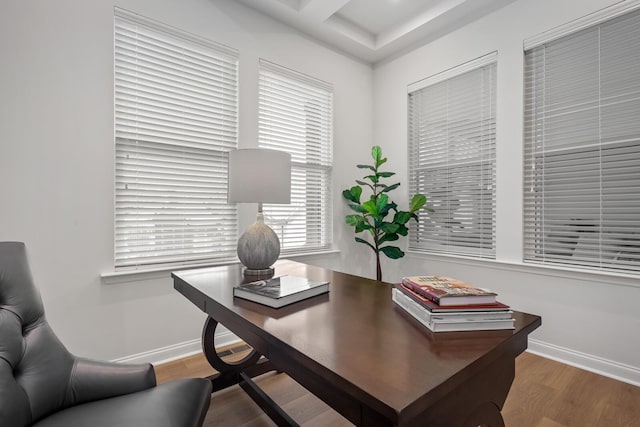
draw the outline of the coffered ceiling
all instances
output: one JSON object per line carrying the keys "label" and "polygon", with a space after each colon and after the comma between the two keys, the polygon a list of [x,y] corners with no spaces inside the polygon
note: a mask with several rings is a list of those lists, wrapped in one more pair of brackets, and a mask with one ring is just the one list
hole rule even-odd
{"label": "coffered ceiling", "polygon": [[426,43],[473,21],[516,0],[235,0],[287,24],[337,49],[368,63],[374,64]]}

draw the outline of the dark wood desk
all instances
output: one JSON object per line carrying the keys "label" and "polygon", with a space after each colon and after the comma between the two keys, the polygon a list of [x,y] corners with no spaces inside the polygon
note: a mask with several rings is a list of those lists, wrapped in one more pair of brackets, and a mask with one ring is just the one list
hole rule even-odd
{"label": "dark wood desk", "polygon": [[[527,348],[527,335],[541,325],[541,317],[515,312],[516,330],[432,333],[393,304],[390,284],[284,260],[276,264],[276,275],[289,274],[330,281],[330,292],[277,310],[233,297],[232,287],[244,281],[239,265],[173,272],[174,287],[209,316],[203,331],[203,349],[209,361],[221,374],[211,378],[216,390],[238,382],[278,424],[296,424],[253,384],[250,377],[275,369],[286,373],[356,425],[453,426],[504,425],[500,412],[514,378],[516,356]],[[213,345],[213,337],[218,321],[255,349],[250,356],[236,365],[227,365],[218,358]]]}

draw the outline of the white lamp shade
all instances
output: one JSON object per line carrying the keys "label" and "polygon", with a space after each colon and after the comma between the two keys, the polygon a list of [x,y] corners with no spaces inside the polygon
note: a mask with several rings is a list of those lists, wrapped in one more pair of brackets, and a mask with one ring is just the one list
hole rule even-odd
{"label": "white lamp shade", "polygon": [[229,203],[247,202],[252,203],[281,203],[286,204],[290,203],[291,181],[291,155],[282,151],[256,148],[257,149],[241,149],[229,152],[229,168],[228,199]]}

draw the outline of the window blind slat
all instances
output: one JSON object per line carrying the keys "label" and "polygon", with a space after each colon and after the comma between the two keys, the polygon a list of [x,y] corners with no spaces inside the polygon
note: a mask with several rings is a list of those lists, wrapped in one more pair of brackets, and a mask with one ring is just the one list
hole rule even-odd
{"label": "window blind slat", "polygon": [[227,204],[227,153],[237,147],[238,119],[237,54],[229,49],[116,8],[114,21],[115,43],[115,198],[115,266],[120,269],[162,265],[185,264],[235,258],[237,235],[237,211],[235,206]]}

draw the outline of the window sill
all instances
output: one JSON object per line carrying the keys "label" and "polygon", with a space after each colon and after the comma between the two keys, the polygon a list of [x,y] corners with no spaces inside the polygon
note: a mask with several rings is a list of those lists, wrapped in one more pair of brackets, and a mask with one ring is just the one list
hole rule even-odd
{"label": "window sill", "polygon": [[[238,264],[239,260],[227,260],[217,262],[198,264],[190,264],[167,266],[146,269],[134,270],[125,270],[101,273],[100,277],[104,284],[114,284],[137,281],[160,279],[169,278],[172,271],[211,267],[227,265]],[[334,249],[320,251],[299,253],[281,254],[280,259],[290,259],[313,256],[322,256],[339,253],[341,251]]]}
{"label": "window sill", "polygon": [[430,259],[437,261],[491,268],[522,273],[535,274],[560,278],[593,282],[597,284],[614,285],[627,287],[640,288],[639,277],[635,275],[619,273],[593,271],[552,266],[529,263],[476,258],[452,255],[445,255],[434,253],[411,251],[406,254],[415,259]]}
{"label": "window sill", "polygon": [[100,277],[105,284],[113,284],[137,281],[149,280],[166,278],[170,277],[172,271],[228,265],[239,263],[239,260],[226,260],[223,261],[199,264],[189,264],[168,266],[164,266],[156,268],[152,268],[136,270],[124,270],[101,273]]}
{"label": "window sill", "polygon": [[334,249],[328,249],[324,250],[310,252],[299,252],[285,253],[281,253],[280,259],[290,259],[303,257],[314,256],[322,256],[327,255],[336,254],[340,253],[340,250]]}

